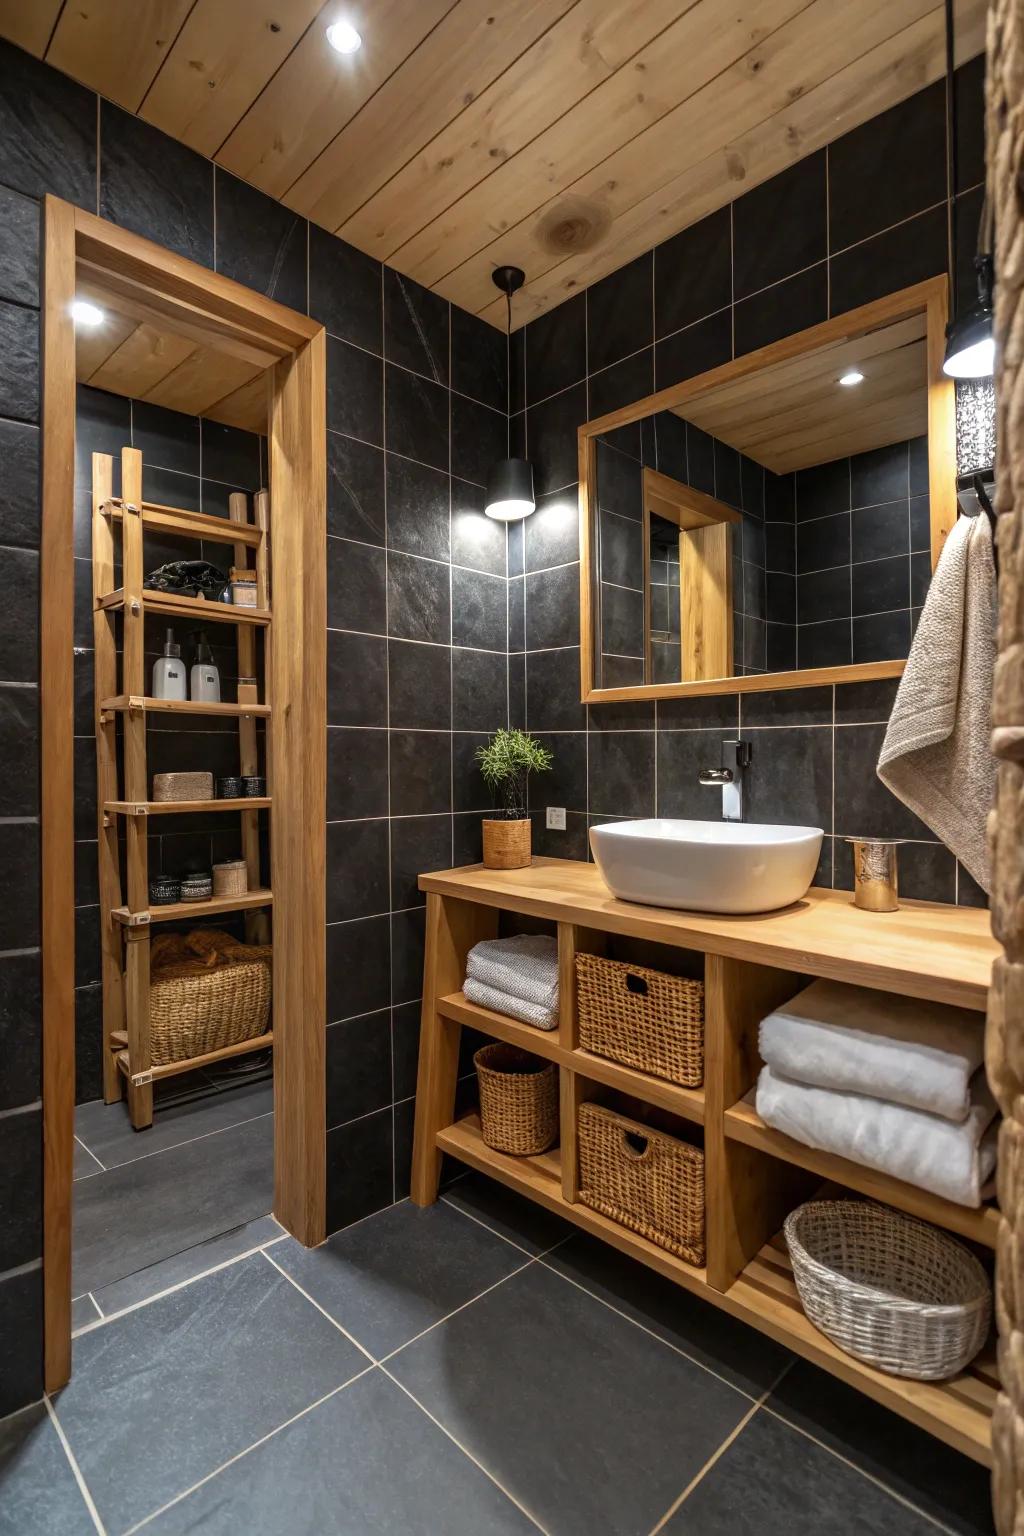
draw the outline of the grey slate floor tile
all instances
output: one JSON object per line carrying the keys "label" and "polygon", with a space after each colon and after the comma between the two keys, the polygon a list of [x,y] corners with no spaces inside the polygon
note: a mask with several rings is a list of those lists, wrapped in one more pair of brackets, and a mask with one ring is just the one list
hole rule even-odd
{"label": "grey slate floor tile", "polygon": [[780,1345],[704,1301],[690,1295],[655,1272],[619,1253],[606,1243],[580,1233],[544,1259],[546,1263],[652,1331],[750,1396],[759,1397],[776,1381],[793,1357]]}
{"label": "grey slate floor tile", "polygon": [[364,1369],[370,1362],[259,1253],[81,1336],[74,1344],[72,1380],[54,1401],[57,1415],[101,1516],[111,1533],[123,1531]]}
{"label": "grey slate floor tile", "polygon": [[71,1324],[73,1333],[88,1325],[98,1322],[100,1318],[100,1314],[92,1299],[87,1293],[73,1299],[71,1307]]}
{"label": "grey slate floor tile", "polygon": [[265,1115],[212,1136],[169,1149],[79,1182],[74,1199],[73,1283],[75,1294],[99,1289],[221,1233],[227,1221],[234,1225],[266,1215],[271,1209],[273,1192],[273,1115]]}
{"label": "grey slate floor tile", "polygon": [[125,1101],[109,1105],[98,1099],[77,1107],[75,1117],[75,1135],[106,1169],[112,1169],[271,1112],[273,1108],[273,1086],[270,1080],[253,1083],[241,1083],[227,1090],[200,1097],[179,1097],[177,1101],[158,1105],[152,1126],[140,1131],[132,1130]]}
{"label": "grey slate floor tile", "polygon": [[934,1437],[880,1406],[867,1403],[862,1394],[806,1362],[798,1361],[772,1394],[766,1406],[878,1480],[960,1536],[989,1536],[994,1531],[990,1503],[988,1470],[936,1441]]}
{"label": "grey slate floor tile", "polygon": [[282,1536],[320,1536],[327,1532],[379,1536],[523,1536],[537,1528],[392,1382],[376,1369],[313,1409],[152,1522],[153,1536],[179,1536],[200,1531],[205,1536]]}
{"label": "grey slate floor tile", "polygon": [[496,1181],[473,1172],[453,1185],[444,1195],[445,1202],[475,1218],[502,1236],[533,1254],[545,1252],[572,1235],[578,1229],[556,1215]]}
{"label": "grey slate floor tile", "polygon": [[241,1225],[114,1282],[95,1294],[98,1305],[104,1317],[119,1312],[238,1258],[247,1251],[281,1240],[285,1230],[268,1214]]}
{"label": "grey slate floor tile", "polygon": [[750,1408],[748,1399],[541,1264],[533,1264],[401,1351],[387,1366],[415,1397],[547,1530],[561,1536],[638,1536],[648,1531]]}
{"label": "grey slate floor tile", "polygon": [[94,1536],[95,1527],[58,1436],[44,1406],[41,1402],[0,1421],[0,1536],[89,1536]]}
{"label": "grey slate floor tile", "polygon": [[773,1416],[759,1411],[664,1525],[663,1536],[799,1536],[823,1536],[841,1532],[843,1536],[940,1536],[933,1523]]}
{"label": "grey slate floor tile", "polygon": [[379,1360],[530,1260],[523,1251],[440,1202],[424,1210],[405,1201],[335,1234],[317,1249],[309,1250],[289,1239],[273,1248],[274,1261],[291,1274],[302,1288],[375,1357]]}

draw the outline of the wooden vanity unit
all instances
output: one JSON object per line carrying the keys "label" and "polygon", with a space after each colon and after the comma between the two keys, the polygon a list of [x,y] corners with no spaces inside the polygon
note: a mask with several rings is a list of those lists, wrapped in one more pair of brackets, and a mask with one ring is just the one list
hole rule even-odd
{"label": "wooden vanity unit", "polygon": [[[981,1030],[995,945],[986,911],[907,901],[896,914],[878,915],[855,909],[850,893],[811,889],[803,900],[779,912],[746,917],[723,917],[642,906],[613,899],[594,864],[536,858],[525,870],[497,871],[474,866],[419,877],[427,898],[426,950],[412,1185],[412,1201],[423,1206],[436,1200],[443,1153],[488,1174],[744,1321],[980,1462],[991,1463],[990,1418],[998,1386],[994,1350],[988,1347],[958,1379],[928,1384],[887,1376],[845,1354],[809,1323],[800,1308],[780,1227],[788,1211],[826,1186],[867,1195],[942,1226],[982,1249],[994,1250],[999,1216],[994,1206],[967,1209],[841,1158],[812,1150],[765,1126],[754,1109],[752,1092],[758,1072],[757,1027],[762,1017],[814,977],[825,977],[977,1010]],[[703,1136],[706,1165],[707,1266],[696,1268],[577,1201],[575,1114],[580,1102],[611,1089],[670,1112]],[[691,1090],[592,1055],[578,1046],[575,1003],[575,954],[604,952],[610,934],[651,941],[704,955],[706,1025],[704,1086]],[[462,1027],[526,1048],[560,1067],[561,1144],[537,1157],[513,1157],[484,1144],[476,1112],[455,1118]],[[468,951],[478,940],[496,936],[502,911],[556,922],[560,971],[559,1028],[547,1033],[467,1002],[461,991]]]}

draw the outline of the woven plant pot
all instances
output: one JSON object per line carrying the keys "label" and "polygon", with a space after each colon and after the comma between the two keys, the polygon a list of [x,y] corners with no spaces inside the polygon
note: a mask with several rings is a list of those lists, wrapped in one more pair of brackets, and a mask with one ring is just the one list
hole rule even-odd
{"label": "woven plant pot", "polygon": [[589,954],[576,955],[579,1044],[584,1050],[687,1087],[701,1087],[704,1073],[704,983]]}
{"label": "woven plant pot", "polygon": [[531,821],[527,819],[518,820],[484,819],[482,824],[483,834],[483,862],[485,867],[495,869],[514,869],[528,866],[531,862]]}
{"label": "woven plant pot", "polygon": [[538,1154],[548,1149],[557,1140],[559,1125],[557,1068],[553,1062],[546,1062],[514,1046],[496,1042],[478,1049],[473,1058],[479,1085],[481,1129],[484,1142],[493,1149],[516,1155]]}
{"label": "woven plant pot", "polygon": [[578,1111],[579,1200],[695,1266],[705,1263],[705,1163],[703,1150],[597,1104],[584,1101]]}
{"label": "woven plant pot", "polygon": [[212,1052],[264,1034],[268,1026],[271,996],[271,966],[265,959],[212,967],[174,966],[150,979],[150,1030],[152,1066],[158,1066]]}
{"label": "woven plant pot", "polygon": [[888,1374],[918,1380],[944,1380],[962,1371],[984,1345],[991,1323],[991,1287],[982,1265],[968,1249],[943,1232],[918,1219],[874,1203],[850,1200],[810,1202],[796,1209],[785,1220],[784,1231],[800,1301],[809,1320],[844,1351]]}

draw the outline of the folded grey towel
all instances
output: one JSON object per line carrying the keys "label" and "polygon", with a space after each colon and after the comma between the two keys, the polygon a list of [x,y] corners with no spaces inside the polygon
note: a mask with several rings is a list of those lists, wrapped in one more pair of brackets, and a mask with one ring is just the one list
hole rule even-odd
{"label": "folded grey towel", "polygon": [[467,976],[487,986],[536,1006],[547,1012],[558,1011],[558,970],[557,941],[552,937],[541,935],[517,935],[508,938],[480,941],[470,950],[467,962]]}
{"label": "folded grey towel", "polygon": [[553,1030],[558,1024],[558,1008],[547,1009],[500,991],[468,976],[463,987],[464,996],[470,1001],[495,1012],[502,1013],[542,1030]]}

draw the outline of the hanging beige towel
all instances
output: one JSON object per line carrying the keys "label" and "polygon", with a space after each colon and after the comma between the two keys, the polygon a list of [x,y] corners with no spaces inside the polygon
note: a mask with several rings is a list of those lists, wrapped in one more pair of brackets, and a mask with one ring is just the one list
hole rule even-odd
{"label": "hanging beige towel", "polygon": [[990,890],[990,873],[984,828],[995,788],[995,763],[990,750],[990,709],[995,651],[996,589],[991,530],[987,517],[960,517],[947,538],[932,580],[897,695],[877,766],[878,778],[947,844],[983,889]]}

